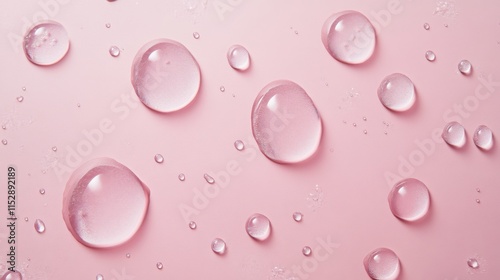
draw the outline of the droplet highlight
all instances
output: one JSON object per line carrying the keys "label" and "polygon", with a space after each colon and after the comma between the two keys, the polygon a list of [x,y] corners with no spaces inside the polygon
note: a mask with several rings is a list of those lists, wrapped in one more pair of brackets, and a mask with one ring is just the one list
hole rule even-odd
{"label": "droplet highlight", "polygon": [[215,182],[215,179],[209,175],[205,173],[204,175],[204,179],[205,179],[207,183],[212,184],[216,183]]}
{"label": "droplet highlight", "polygon": [[304,248],[303,246],[302,252],[304,256],[310,256],[312,254],[312,250],[311,247],[307,246],[305,246]]}
{"label": "droplet highlight", "polygon": [[226,251],[226,245],[225,241],[220,238],[216,238],[212,241],[211,245],[212,251],[217,254],[221,255],[225,253]]}
{"label": "droplet highlight", "polygon": [[425,54],[425,57],[428,61],[433,62],[431,61],[435,61],[436,57],[435,53],[434,52],[429,50],[429,52],[428,50]]}
{"label": "droplet highlight", "polygon": [[160,154],[156,154],[154,157],[155,162],[159,163],[163,163],[164,161],[164,157]]}
{"label": "droplet highlight", "polygon": [[415,88],[413,82],[406,76],[400,73],[394,73],[384,78],[381,83],[377,91],[380,102],[387,108],[394,111],[400,112],[409,110],[414,104],[416,100]]}
{"label": "droplet highlight", "polygon": [[240,151],[244,150],[245,146],[243,142],[244,141],[238,140],[237,139],[234,143],[234,147],[239,151]]}
{"label": "droplet highlight", "polygon": [[477,269],[480,267],[479,261],[475,258],[471,258],[467,260],[467,264],[470,268]]}
{"label": "droplet highlight", "polygon": [[193,35],[193,36],[195,39],[199,39],[200,38],[200,34],[198,32],[194,32]]}
{"label": "droplet highlight", "polygon": [[23,96],[19,96],[15,99],[19,102],[23,102],[24,98]]}
{"label": "droplet highlight", "polygon": [[196,222],[192,221],[190,221],[189,224],[189,228],[193,230],[197,228],[197,226]]}
{"label": "droplet highlight", "polygon": [[181,181],[185,181],[185,175],[182,173],[178,175],[178,179]]}
{"label": "droplet highlight", "polygon": [[43,221],[39,219],[36,219],[35,224],[34,222],[34,227],[36,231],[36,232],[40,233],[44,233],[46,229],[45,225]]}
{"label": "droplet highlight", "polygon": [[389,205],[393,215],[400,219],[407,221],[415,221],[420,219],[427,214],[430,204],[430,195],[427,186],[422,182],[413,178],[407,178],[395,184],[389,194],[388,199]]}
{"label": "droplet highlight", "polygon": [[473,140],[476,146],[481,149],[486,151],[490,150],[493,146],[494,141],[493,139],[493,135],[492,131],[488,127],[484,125],[480,125],[475,131],[474,133]]}
{"label": "droplet highlight", "polygon": [[391,250],[386,248],[378,248],[367,255],[364,259],[364,266],[367,273],[369,277],[375,280],[394,280],[398,278],[401,269],[399,259],[397,255]]}
{"label": "droplet highlight", "polygon": [[232,68],[240,71],[244,71],[248,69],[250,66],[250,55],[246,48],[240,45],[234,45],[229,48],[227,55],[227,59],[229,64]]}
{"label": "droplet highlight", "polygon": [[39,191],[40,194],[44,195],[45,193],[45,189],[43,188],[42,187]]}
{"label": "droplet highlight", "polygon": [[472,64],[467,60],[461,60],[458,65],[458,69],[461,73],[465,75],[469,75],[472,71]]}
{"label": "droplet highlight", "polygon": [[442,137],[445,142],[451,146],[458,148],[460,148],[464,146],[466,142],[466,136],[464,127],[459,123],[454,121],[447,124],[444,128],[442,133]]}
{"label": "droplet highlight", "polygon": [[157,262],[156,266],[158,270],[162,270],[163,268],[164,267],[162,262]]}
{"label": "droplet highlight", "polygon": [[265,216],[261,214],[256,213],[256,214],[251,215],[248,219],[246,223],[246,231],[249,236],[256,240],[261,241],[268,239],[271,233],[271,224],[269,219]]}
{"label": "droplet highlight", "polygon": [[301,222],[303,218],[303,214],[300,212],[294,212],[292,216],[294,221],[299,222]]}
{"label": "droplet highlight", "polygon": [[424,23],[423,26],[425,30],[429,30],[430,29],[430,25],[428,23]]}
{"label": "droplet highlight", "polygon": [[8,143],[9,142],[5,139],[2,139],[2,143],[3,145],[7,145]]}
{"label": "droplet highlight", "polygon": [[112,46],[109,48],[109,52],[112,57],[117,57],[119,56],[121,52],[119,48],[116,46]]}
{"label": "droplet highlight", "polygon": [[68,35],[64,27],[59,23],[52,21],[44,21],[36,24],[29,29],[23,40],[23,46],[25,54],[29,61],[37,65],[52,65],[60,61],[68,52],[70,44]]}
{"label": "droplet highlight", "polygon": [[104,278],[102,274],[97,274],[96,276],[96,280],[104,280]]}
{"label": "droplet highlight", "polygon": [[21,273],[17,271],[13,271],[7,270],[0,279],[3,280],[22,280],[23,278]]}

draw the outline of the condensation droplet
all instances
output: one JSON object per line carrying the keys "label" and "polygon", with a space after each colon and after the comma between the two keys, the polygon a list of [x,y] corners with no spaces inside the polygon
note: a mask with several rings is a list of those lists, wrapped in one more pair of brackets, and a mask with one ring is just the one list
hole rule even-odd
{"label": "condensation droplet", "polygon": [[8,269],[7,270],[0,279],[3,280],[23,280],[22,274],[20,272],[16,271],[12,271]]}
{"label": "condensation droplet", "polygon": [[197,226],[196,222],[192,221],[190,221],[189,224],[189,228],[193,230],[197,228]]}
{"label": "condensation droplet", "polygon": [[56,152],[57,151],[57,147],[55,146],[54,146],[50,149],[52,149],[52,151]]}
{"label": "condensation droplet", "polygon": [[294,212],[292,216],[295,221],[297,222],[301,222],[303,218],[303,214],[300,212]]}
{"label": "condensation droplet", "polygon": [[469,75],[472,71],[472,64],[467,60],[461,60],[458,65],[458,69],[461,73],[465,75]]}
{"label": "condensation droplet", "polygon": [[205,179],[207,183],[212,184],[216,183],[215,182],[215,179],[209,175],[205,173],[204,176]]}
{"label": "condensation droplet", "polygon": [[406,221],[415,221],[421,218],[427,214],[430,204],[430,195],[428,189],[425,184],[418,180],[413,178],[407,178],[395,184],[389,194],[388,199],[390,208],[394,216]]}
{"label": "condensation droplet", "polygon": [[39,191],[40,194],[44,195],[46,191],[45,190],[44,188],[41,188]]}
{"label": "condensation droplet", "polygon": [[304,248],[303,246],[302,252],[304,256],[310,256],[312,254],[312,250],[311,247],[307,246],[305,246]]}
{"label": "condensation droplet", "polygon": [[119,48],[116,46],[111,46],[109,49],[109,51],[110,55],[114,57],[118,57],[120,54],[121,53]]}
{"label": "condensation droplet", "polygon": [[25,54],[29,61],[37,65],[51,65],[60,61],[68,52],[70,44],[68,35],[64,27],[59,23],[52,21],[45,21],[36,24],[29,29],[23,40],[23,46]]}
{"label": "condensation droplet", "polygon": [[436,57],[435,53],[434,52],[429,50],[429,52],[428,50],[425,54],[425,57],[427,60],[433,62],[431,61],[435,61]]}
{"label": "condensation droplet", "polygon": [[398,278],[401,269],[399,259],[397,255],[391,250],[386,248],[379,248],[369,253],[365,258],[363,262],[366,271],[370,278],[377,280],[394,280]]}
{"label": "condensation droplet", "polygon": [[234,143],[234,147],[239,151],[245,150],[244,149],[245,147],[243,141],[239,140],[236,140]]}
{"label": "condensation droplet", "polygon": [[23,96],[19,96],[15,99],[19,102],[21,102],[25,99],[24,98]]}
{"label": "condensation droplet", "polygon": [[125,257],[126,255],[126,258],[130,258],[131,256],[131,254],[130,253],[126,253]]}
{"label": "condensation droplet", "polygon": [[111,24],[109,23],[107,23],[105,24],[106,28],[110,28],[111,26]]}
{"label": "condensation droplet", "polygon": [[475,131],[473,138],[475,145],[481,149],[486,151],[489,150],[493,147],[494,141],[493,134],[491,130],[486,126],[484,125],[480,125]]}
{"label": "condensation droplet", "polygon": [[457,122],[454,121],[447,124],[444,128],[442,134],[442,138],[443,138],[445,142],[454,147],[459,148],[463,147],[465,145],[466,141],[466,137],[465,130],[463,126]]}
{"label": "condensation droplet", "polygon": [[479,194],[480,192],[480,188],[476,188],[476,190]]}
{"label": "condensation droplet", "polygon": [[424,23],[423,26],[425,30],[429,30],[430,29],[430,25],[428,23]]}
{"label": "condensation droplet", "polygon": [[163,268],[164,267],[162,262],[157,262],[156,266],[158,270],[162,270]]}
{"label": "condensation droplet", "polygon": [[217,254],[221,255],[225,253],[226,249],[226,245],[225,241],[220,238],[216,238],[212,241],[211,245],[212,251]]}
{"label": "condensation droplet", "polygon": [[28,222],[30,220],[28,219],[30,218],[26,217],[24,218],[25,222]]}
{"label": "condensation droplet", "polygon": [[476,203],[480,204],[479,203],[481,202],[480,199],[476,199]]}
{"label": "condensation droplet", "polygon": [[416,98],[415,90],[413,82],[406,76],[402,74],[398,73],[394,73],[384,78],[381,83],[377,91],[380,102],[387,108],[391,110],[400,112],[409,110],[413,106],[415,102]]}
{"label": "condensation droplet", "polygon": [[158,163],[162,163],[164,162],[164,158],[161,154],[157,154],[154,156],[154,160]]}
{"label": "condensation droplet", "polygon": [[225,87],[224,86],[220,86],[220,88],[219,88],[221,92],[225,92]]}
{"label": "condensation droplet", "polygon": [[36,219],[35,224],[34,222],[34,227],[37,232],[40,233],[44,233],[46,229],[45,225],[43,221],[39,219]]}
{"label": "condensation droplet", "polygon": [[366,134],[367,134],[367,130],[363,130],[363,133]]}
{"label": "condensation droplet", "polygon": [[181,181],[185,181],[185,174],[181,173],[178,175],[178,179]]}
{"label": "condensation droplet", "polygon": [[251,215],[248,219],[246,223],[246,231],[250,237],[254,238],[256,240],[263,241],[267,239],[270,235],[271,233],[271,224],[268,218],[265,216],[261,214],[256,213],[256,214]]}
{"label": "condensation droplet", "polygon": [[3,145],[7,145],[8,143],[9,142],[5,139],[2,139],[2,143]]}
{"label": "condensation droplet", "polygon": [[480,265],[479,266],[479,261],[475,258],[471,258],[467,260],[467,263],[469,267],[474,269],[478,269]]}
{"label": "condensation droplet", "polygon": [[362,121],[367,121],[367,119],[364,115],[362,119],[364,120]]}
{"label": "condensation droplet", "polygon": [[103,275],[99,274],[96,275],[96,280],[104,280],[104,279]]}
{"label": "condensation droplet", "polygon": [[200,34],[198,32],[194,32],[193,35],[193,36],[195,39],[199,39],[200,38]]}
{"label": "condensation droplet", "polygon": [[26,87],[22,87],[22,91],[26,91]]}
{"label": "condensation droplet", "polygon": [[357,127],[357,124],[355,123],[353,123],[353,127]]}
{"label": "condensation droplet", "polygon": [[248,69],[250,66],[250,55],[246,48],[240,45],[234,45],[229,48],[227,55],[227,59],[229,63],[229,64],[232,68],[240,71],[244,71]]}

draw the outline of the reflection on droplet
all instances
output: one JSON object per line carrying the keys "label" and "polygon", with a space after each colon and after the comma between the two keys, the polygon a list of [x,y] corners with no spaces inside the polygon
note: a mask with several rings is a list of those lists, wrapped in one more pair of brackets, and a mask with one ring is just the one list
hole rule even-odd
{"label": "reflection on droplet", "polygon": [[212,184],[216,183],[215,182],[215,179],[209,175],[205,173],[204,176],[205,179],[207,183]]}
{"label": "reflection on droplet", "polygon": [[19,102],[21,102],[25,99],[24,98],[23,96],[19,96],[15,99]]}
{"label": "reflection on droplet", "polygon": [[421,218],[427,214],[430,204],[430,197],[429,192],[425,184],[418,180],[413,178],[408,178],[396,183],[389,194],[388,199],[390,208],[394,216],[406,221],[415,221]]}
{"label": "reflection on droplet", "polygon": [[425,56],[427,60],[432,62],[433,61],[436,59],[436,56],[434,52],[429,50],[429,52],[428,50],[425,54]]}
{"label": "reflection on droplet", "polygon": [[157,262],[156,266],[158,270],[162,270],[163,268],[164,267],[162,262]]}
{"label": "reflection on droplet", "polygon": [[154,160],[158,163],[162,163],[164,162],[164,158],[161,154],[157,154],[154,156]]}
{"label": "reflection on droplet", "polygon": [[185,179],[185,175],[182,173],[181,172],[178,176],[178,178],[180,181],[184,181]]}
{"label": "reflection on droplet", "polygon": [[475,131],[473,138],[475,145],[485,151],[490,150],[493,146],[493,135],[492,131],[488,127],[484,125],[480,125]]}
{"label": "reflection on droplet", "polygon": [[250,56],[248,51],[242,46],[238,45],[234,45],[229,48],[227,55],[227,58],[230,66],[234,69],[238,70],[243,71],[247,70],[250,66]]}
{"label": "reflection on droplet", "polygon": [[469,75],[472,71],[472,64],[467,60],[461,60],[458,65],[458,69],[461,73],[465,75]]}
{"label": "reflection on droplet", "polygon": [[304,248],[303,246],[302,252],[304,256],[310,256],[312,254],[312,250],[311,247],[307,246],[305,246]]}
{"label": "reflection on droplet", "polygon": [[23,278],[21,273],[17,271],[15,271],[7,270],[0,279],[3,280],[22,280]]}
{"label": "reflection on droplet", "polygon": [[377,280],[394,280],[398,278],[401,269],[399,259],[397,255],[391,250],[386,248],[379,248],[369,253],[365,258],[363,262],[366,271],[370,278]]}
{"label": "reflection on droplet", "polygon": [[193,230],[197,228],[197,226],[196,222],[192,221],[190,221],[189,224],[189,228]]}
{"label": "reflection on droplet", "polygon": [[55,146],[53,146],[52,149],[52,151],[56,152],[57,151],[57,147]]}
{"label": "reflection on droplet", "polygon": [[45,225],[43,221],[39,219],[37,219],[34,224],[34,226],[35,230],[39,233],[44,233],[46,228],[45,229]]}
{"label": "reflection on droplet", "polygon": [[109,51],[110,55],[114,57],[118,57],[120,54],[120,49],[116,46],[111,46],[109,49]]}
{"label": "reflection on droplet", "polygon": [[220,89],[221,92],[225,92],[225,87],[223,86],[221,86]]}
{"label": "reflection on droplet", "polygon": [[42,187],[39,191],[40,194],[44,195],[45,193],[45,189],[43,188]]}
{"label": "reflection on droplet", "polygon": [[239,140],[237,140],[234,142],[234,146],[238,151],[242,151],[245,147],[243,141]]}
{"label": "reflection on droplet", "polygon": [[469,267],[474,269],[478,269],[480,265],[479,264],[478,260],[475,258],[471,258],[467,260],[467,263]]}
{"label": "reflection on droplet", "polygon": [[301,222],[303,218],[303,214],[300,212],[294,212],[292,216],[295,221],[297,222]]}
{"label": "reflection on droplet", "polygon": [[60,61],[68,52],[70,44],[68,35],[64,27],[59,23],[52,21],[47,21],[38,23],[29,29],[23,40],[23,46],[25,54],[29,61],[38,65],[51,65]]}
{"label": "reflection on droplet", "polygon": [[104,280],[104,278],[102,274],[97,274],[96,276],[96,280]]}
{"label": "reflection on droplet", "polygon": [[131,254],[130,253],[126,253],[126,258],[130,258],[131,256]]}
{"label": "reflection on droplet", "polygon": [[200,38],[200,34],[198,32],[194,32],[193,35],[193,36],[195,39],[199,39]]}
{"label": "reflection on droplet", "polygon": [[248,219],[246,223],[246,231],[248,235],[257,240],[262,241],[266,240],[270,235],[271,233],[271,224],[268,218],[265,216],[261,214],[256,213],[256,214],[251,215]]}
{"label": "reflection on droplet", "polygon": [[466,141],[466,137],[465,130],[463,126],[457,122],[454,121],[449,123],[444,127],[442,134],[442,138],[446,141],[445,142],[454,147],[459,148],[463,147],[465,145]]}
{"label": "reflection on droplet", "polygon": [[406,76],[400,73],[394,73],[384,78],[381,83],[377,91],[380,102],[387,108],[391,110],[400,112],[409,110],[413,106],[415,102],[416,98],[415,90],[413,82]]}
{"label": "reflection on droplet", "polygon": [[213,252],[220,255],[224,254],[226,250],[226,245],[225,241],[219,238],[215,238],[212,242],[211,247]]}
{"label": "reflection on droplet", "polygon": [[424,27],[425,30],[429,30],[430,29],[430,25],[428,23],[424,23],[423,27]]}

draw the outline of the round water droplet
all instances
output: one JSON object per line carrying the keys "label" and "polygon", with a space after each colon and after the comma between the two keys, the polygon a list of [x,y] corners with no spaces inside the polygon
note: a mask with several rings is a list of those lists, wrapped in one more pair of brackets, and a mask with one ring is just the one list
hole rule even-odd
{"label": "round water droplet", "polygon": [[303,218],[303,214],[300,212],[294,212],[292,216],[295,221],[297,222],[301,222]]}
{"label": "round water droplet", "polygon": [[104,280],[104,278],[102,274],[97,274],[96,276],[96,280]]}
{"label": "round water droplet", "polygon": [[194,32],[193,35],[193,36],[195,39],[199,39],[200,38],[200,34],[198,32]]}
{"label": "round water droplet", "polygon": [[247,232],[249,236],[257,240],[262,241],[266,240],[270,235],[271,233],[271,224],[269,219],[265,216],[257,213],[258,214],[254,214],[249,217],[246,223],[246,232]]}
{"label": "round water droplet", "polygon": [[120,54],[120,49],[116,46],[111,46],[109,50],[110,55],[114,57],[118,57]]}
{"label": "round water droplet", "polygon": [[372,55],[374,51],[376,43],[376,35],[374,27],[364,15],[356,11],[344,11],[330,16],[324,23],[322,31],[322,40],[325,47],[332,57],[341,62],[352,64],[359,64],[368,60]]}
{"label": "round water droplet", "polygon": [[7,126],[6,128],[6,125],[2,125],[2,129],[5,130],[6,130]]}
{"label": "round water droplet", "polygon": [[442,137],[445,141],[445,142],[454,147],[460,148],[464,146],[466,142],[466,137],[465,130],[463,126],[457,122],[450,122],[444,128],[442,133]]}
{"label": "round water droplet", "polygon": [[458,65],[458,69],[461,73],[465,75],[469,75],[472,71],[472,64],[467,60],[461,60]]}
{"label": "round water droplet", "polygon": [[106,158],[97,158],[84,163],[74,171],[67,183],[63,196],[63,214],[66,225],[76,240],[86,246],[100,248],[110,247],[120,245],[132,238],[141,226],[146,215],[149,203],[150,191],[130,169],[112,159]]}
{"label": "round water droplet", "polygon": [[54,146],[50,149],[52,149],[52,151],[56,152],[57,151],[57,147],[55,146]]}
{"label": "round water droplet", "polygon": [[42,220],[38,219],[37,219],[34,224],[34,226],[35,230],[39,233],[44,233],[46,228],[44,222]]}
{"label": "round water droplet", "polygon": [[204,176],[205,179],[207,183],[212,184],[216,183],[215,182],[215,179],[209,175],[205,173]]}
{"label": "round water droplet", "polygon": [[8,143],[9,142],[5,139],[2,139],[2,143],[3,145],[7,145]]}
{"label": "round water droplet", "polygon": [[490,150],[493,146],[493,142],[494,142],[493,138],[493,134],[491,130],[486,126],[484,125],[480,125],[476,130],[473,137],[473,140],[476,146],[484,150]]}
{"label": "round water droplet", "polygon": [[307,246],[303,247],[302,251],[303,255],[308,256],[310,256],[312,253],[312,251],[311,247]]}
{"label": "round water droplet", "polygon": [[182,173],[178,175],[178,179],[181,181],[184,181],[185,179],[185,175]]}
{"label": "round water droplet", "polygon": [[363,133],[366,134],[367,134],[367,130],[363,130]]}
{"label": "round water droplet", "polygon": [[430,25],[428,23],[424,23],[423,26],[425,30],[429,30],[430,29]]}
{"label": "round water droplet", "polygon": [[322,132],[322,125],[319,113],[313,102],[304,89],[295,83],[290,81],[282,80],[272,82],[264,87],[260,92],[255,100],[252,110],[252,127],[253,135],[260,149],[265,156],[274,161],[280,163],[294,163],[304,161],[313,155],[317,150],[320,143]]}
{"label": "round water droplet", "polygon": [[398,73],[394,73],[384,78],[381,83],[377,91],[380,102],[387,108],[391,110],[400,112],[409,110],[413,105],[415,103],[416,97],[414,85],[410,79],[406,76],[402,74]]}
{"label": "round water droplet", "polygon": [[220,89],[221,92],[225,92],[225,87],[223,86],[221,86]]}
{"label": "round water droplet", "polygon": [[367,118],[365,117],[363,117],[363,121],[367,121]]}
{"label": "round water droplet", "polygon": [[26,217],[23,219],[27,222],[30,220],[28,219],[30,218]]}
{"label": "round water droplet", "polygon": [[26,87],[22,87],[22,91],[26,91]]}
{"label": "round water droplet", "polygon": [[199,90],[201,81],[201,76],[198,63],[186,47],[176,41],[165,39],[159,39],[148,43],[139,50],[132,65],[132,84],[136,93],[143,104],[153,110],[160,112],[171,112],[179,110],[187,106],[196,96]]}
{"label": "round water droplet", "polygon": [[164,158],[161,154],[157,154],[154,156],[154,160],[158,163],[162,163],[164,162]]}
{"label": "round water droplet", "polygon": [[239,151],[245,150],[244,149],[245,147],[243,141],[239,140],[236,140],[234,143],[234,147]]}
{"label": "round water droplet", "polygon": [[110,28],[111,26],[111,24],[109,23],[107,23],[105,24],[106,28]]}
{"label": "round water droplet", "polygon": [[130,253],[126,253],[126,258],[130,258],[131,256],[131,254]]}
{"label": "round water droplet", "polygon": [[24,99],[24,97],[23,96],[19,96],[16,98],[18,102],[22,102]]}
{"label": "round water droplet", "polygon": [[364,266],[366,271],[370,278],[377,280],[393,280],[397,279],[400,273],[400,264],[398,256],[391,250],[386,248],[378,248],[367,255],[364,259]]}
{"label": "round water droplet", "polygon": [[23,40],[23,46],[25,54],[29,61],[38,65],[51,65],[60,61],[68,52],[70,44],[68,35],[64,27],[59,23],[52,21],[47,21],[38,23],[29,29]]}
{"label": "round water droplet", "polygon": [[220,255],[225,253],[226,249],[226,245],[225,241],[219,238],[215,238],[212,242],[211,247],[213,252]]}
{"label": "round water droplet", "polygon": [[478,269],[480,265],[479,264],[478,260],[474,258],[471,258],[467,260],[467,262],[468,266],[474,269]]}
{"label": "round water droplet", "polygon": [[480,199],[476,199],[476,203],[480,204],[478,203],[480,203]]}
{"label": "round water droplet", "polygon": [[162,262],[157,262],[156,267],[158,268],[156,269],[162,270],[163,268],[164,267]]}
{"label": "round water droplet", "polygon": [[21,273],[17,271],[13,271],[7,270],[4,275],[0,278],[2,280],[22,280],[23,278]]}
{"label": "round water droplet", "polygon": [[429,52],[428,50],[425,54],[425,57],[427,60],[433,62],[431,61],[435,61],[436,57],[435,53],[434,52],[429,50]]}
{"label": "round water droplet", "polygon": [[45,193],[45,189],[43,188],[42,187],[39,191],[40,194],[44,195]]}
{"label": "round water droplet", "polygon": [[413,178],[408,178],[396,183],[389,194],[388,199],[390,208],[394,216],[406,221],[415,221],[421,218],[427,214],[430,204],[430,194],[425,184],[418,180]]}
{"label": "round water droplet", "polygon": [[194,230],[195,228],[196,230],[197,226],[196,222],[192,221],[190,222],[189,223],[189,228]]}
{"label": "round water droplet", "polygon": [[355,123],[353,123],[353,127],[357,127],[357,124]]}
{"label": "round water droplet", "polygon": [[480,192],[480,188],[476,188],[476,190],[479,194]]}
{"label": "round water droplet", "polygon": [[227,58],[230,66],[234,69],[242,71],[244,71],[248,69],[250,65],[250,57],[249,53],[245,47],[238,45],[234,45],[229,48],[227,55]]}

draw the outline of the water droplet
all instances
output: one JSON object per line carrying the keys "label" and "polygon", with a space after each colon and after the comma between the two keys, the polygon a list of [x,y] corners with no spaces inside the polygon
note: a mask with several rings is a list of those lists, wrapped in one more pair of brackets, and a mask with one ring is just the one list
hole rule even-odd
{"label": "water droplet", "polygon": [[424,23],[423,27],[424,27],[425,30],[429,30],[430,29],[430,25],[428,23]]}
{"label": "water droplet", "polygon": [[97,158],[84,163],[74,171],[67,183],[63,197],[63,214],[66,225],[76,240],[89,247],[102,248],[120,245],[132,238],[143,223],[149,204],[150,191],[130,169],[112,159],[106,158]]}
{"label": "water droplet", "polygon": [[120,54],[120,49],[116,46],[111,46],[109,50],[110,55],[114,57],[118,57]]}
{"label": "water droplet", "polygon": [[234,45],[229,48],[227,55],[227,58],[230,66],[234,69],[242,71],[244,71],[248,69],[250,65],[250,57],[249,53],[246,48],[240,45]]}
{"label": "water droplet", "polygon": [[9,142],[5,139],[2,139],[2,143],[3,145],[7,145],[8,143]]}
{"label": "water droplet", "polygon": [[430,197],[429,192],[425,184],[418,180],[413,178],[408,178],[396,183],[389,194],[388,199],[390,208],[394,216],[406,221],[415,221],[421,218],[427,214],[430,204]]}
{"label": "water droplet", "polygon": [[490,150],[493,146],[493,134],[491,130],[486,126],[484,125],[480,125],[475,131],[473,138],[473,140],[476,146],[484,150]]}
{"label": "water droplet", "polygon": [[193,36],[195,39],[199,39],[200,38],[200,34],[198,32],[194,32],[193,35]]}
{"label": "water droplet", "polygon": [[2,280],[22,280],[23,278],[21,273],[17,271],[13,271],[7,270],[4,275],[0,278]]}
{"label": "water droplet", "polygon": [[341,62],[352,64],[358,64],[367,61],[372,55],[374,51],[376,43],[376,35],[374,27],[364,15],[356,11],[344,11],[332,15],[324,23],[322,31],[322,40],[325,47],[332,57]]}
{"label": "water droplet", "polygon": [[271,233],[271,224],[268,218],[265,216],[261,214],[256,213],[256,214],[251,215],[248,219],[246,223],[246,231],[248,235],[257,240],[262,241],[266,240],[270,235]]}
{"label": "water droplet", "polygon": [[7,126],[6,128],[6,125],[2,125],[2,129],[5,130],[6,130]]}
{"label": "water droplet", "polygon": [[43,221],[39,219],[36,219],[35,224],[34,222],[34,227],[37,232],[40,233],[44,233],[46,228],[45,229],[45,225]]}
{"label": "water droplet", "polygon": [[81,107],[80,103],[77,103],[77,107],[80,108]]}
{"label": "water droplet", "polygon": [[22,87],[22,91],[26,91],[26,87]]}
{"label": "water droplet", "polygon": [[239,140],[237,140],[234,142],[234,146],[238,151],[242,151],[245,147],[243,141]]}
{"label": "water droplet", "polygon": [[158,270],[162,270],[163,268],[164,267],[162,262],[157,262],[156,266]]}
{"label": "water droplet", "polygon": [[158,163],[162,163],[164,162],[164,158],[161,154],[157,154],[154,156],[154,160]]}
{"label": "water droplet", "polygon": [[24,218],[25,222],[28,222],[30,220],[28,219],[30,218],[26,217]]}
{"label": "water droplet", "polygon": [[270,83],[262,89],[255,100],[252,110],[252,126],[253,134],[260,149],[265,156],[274,161],[280,163],[294,163],[303,161],[312,156],[317,150],[321,139],[322,131],[322,125],[320,116],[313,102],[304,89],[292,81],[281,80]]}
{"label": "water droplet", "polygon": [[215,182],[215,179],[209,175],[205,173],[204,176],[205,179],[207,183],[212,184],[216,183]]}
{"label": "water droplet", "polygon": [[476,199],[476,203],[480,204],[478,203],[480,203],[480,199]]}
{"label": "water droplet", "polygon": [[29,29],[23,41],[23,46],[25,54],[29,61],[38,65],[51,65],[60,61],[68,52],[70,44],[68,35],[64,27],[59,23],[52,21],[47,21],[38,23]]}
{"label": "water droplet", "polygon": [[178,176],[178,178],[180,181],[184,181],[185,179],[185,175],[182,173],[181,172]]}
{"label": "water droplet", "polygon": [[295,221],[297,222],[301,222],[303,218],[303,214],[300,212],[294,212],[292,216]]}
{"label": "water droplet", "polygon": [[111,24],[109,23],[107,23],[105,24],[106,28],[110,28],[111,26]]}
{"label": "water droplet", "polygon": [[189,228],[193,230],[197,228],[197,226],[196,222],[192,221],[190,221],[189,224]]}
{"label": "water droplet", "polygon": [[126,253],[126,258],[130,258],[131,256],[131,254],[130,253]]}
{"label": "water droplet", "polygon": [[472,71],[472,64],[467,60],[461,60],[458,65],[458,69],[461,73],[465,75],[469,75]]}
{"label": "water droplet", "polygon": [[225,87],[224,86],[220,86],[220,90],[221,92],[225,92]]}
{"label": "water droplet", "polygon": [[312,254],[312,250],[309,246],[305,246],[304,248],[303,246],[302,252],[304,256],[310,256]]}
{"label": "water droplet", "polygon": [[479,194],[480,192],[480,188],[476,188],[476,190]]}
{"label": "water droplet", "polygon": [[429,52],[428,50],[425,54],[425,57],[427,60],[433,62],[431,61],[435,61],[436,57],[435,53],[434,52],[429,50]]}
{"label": "water droplet", "polygon": [[55,146],[54,146],[50,149],[52,149],[52,151],[56,152],[57,151],[57,147]]}
{"label": "water droplet", "polygon": [[366,134],[367,134],[367,130],[363,130],[363,133]]}
{"label": "water droplet", "polygon": [[355,123],[353,123],[353,127],[357,127],[357,124]]}
{"label": "water droplet", "polygon": [[466,137],[465,130],[463,126],[457,122],[449,122],[444,128],[442,133],[442,137],[445,141],[445,142],[454,147],[460,148],[464,146],[466,142]]}
{"label": "water droplet", "polygon": [[22,102],[24,99],[24,97],[23,96],[19,96],[16,98],[18,102]]}
{"label": "water droplet", "polygon": [[45,193],[45,189],[43,188],[42,187],[39,191],[40,194],[44,195]]}
{"label": "water droplet", "polygon": [[196,96],[200,88],[201,78],[200,69],[198,63],[186,47],[176,41],[165,39],[159,39],[150,42],[143,46],[138,52],[134,60],[132,67],[132,84],[136,93],[143,104],[153,110],[160,112],[171,112],[179,110],[187,106]]}
{"label": "water droplet", "polygon": [[365,117],[363,117],[363,121],[367,121],[367,118]]}
{"label": "water droplet", "polygon": [[104,279],[103,275],[99,274],[96,275],[96,280],[104,280]]}
{"label": "water droplet", "polygon": [[398,73],[394,73],[384,78],[381,83],[378,89],[378,96],[381,103],[387,108],[391,110],[400,112],[408,110],[412,107],[415,102],[416,98],[415,89],[413,84],[411,80],[406,76],[402,74]]}
{"label": "water droplet", "polygon": [[379,280],[393,280],[397,279],[400,273],[400,264],[398,256],[391,250],[386,248],[378,248],[367,255],[364,259],[364,266],[367,273],[372,279]]}
{"label": "water droplet", "polygon": [[226,245],[225,241],[219,238],[215,238],[212,242],[211,247],[213,252],[220,255],[224,254],[226,250]]}
{"label": "water droplet", "polygon": [[471,258],[467,260],[467,263],[469,267],[474,269],[478,269],[480,265],[479,264],[478,260],[474,258]]}

